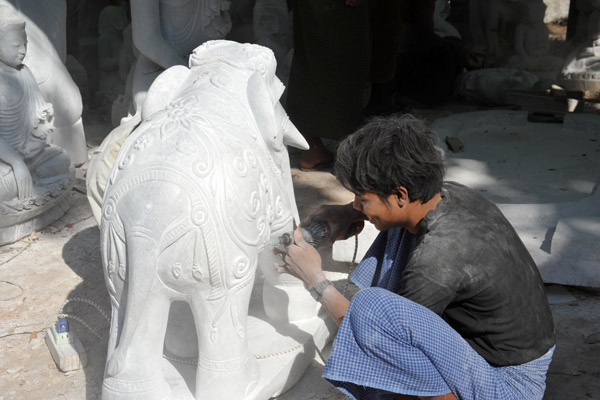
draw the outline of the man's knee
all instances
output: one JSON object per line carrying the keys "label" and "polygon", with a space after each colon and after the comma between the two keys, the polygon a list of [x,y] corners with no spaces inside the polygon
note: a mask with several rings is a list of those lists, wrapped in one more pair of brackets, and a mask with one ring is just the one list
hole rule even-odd
{"label": "man's knee", "polygon": [[393,336],[397,340],[405,342],[411,342],[415,325],[421,324],[423,319],[436,316],[431,311],[416,303],[399,295],[382,288],[368,288],[359,291],[353,298],[345,317],[351,325],[356,338],[360,341],[363,334],[365,340],[370,340],[368,335],[373,335],[377,332]]}
{"label": "man's knee", "polygon": [[397,294],[385,289],[376,287],[372,287],[358,291],[350,303],[350,311],[355,314],[365,318],[378,317],[388,317],[396,313],[405,314],[415,303]]}
{"label": "man's knee", "polygon": [[374,287],[360,290],[355,294],[350,303],[349,310],[349,316],[352,318],[359,318],[362,320],[372,318],[374,312],[375,313],[381,311],[381,307],[379,306],[385,297],[392,293],[385,289]]}
{"label": "man's knee", "polygon": [[345,317],[348,318],[355,336],[358,341],[372,341],[378,332],[386,334],[392,326],[391,330],[395,335],[407,330],[403,327],[406,323],[403,311],[408,300],[394,293],[382,288],[368,288],[360,291],[353,297]]}

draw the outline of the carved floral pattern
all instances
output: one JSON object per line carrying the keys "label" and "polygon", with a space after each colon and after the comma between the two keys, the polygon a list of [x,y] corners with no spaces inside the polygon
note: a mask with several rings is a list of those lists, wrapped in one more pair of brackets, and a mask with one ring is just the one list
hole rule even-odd
{"label": "carved floral pattern", "polygon": [[141,151],[152,144],[152,138],[147,134],[140,137],[135,141],[133,146],[135,150]]}
{"label": "carved floral pattern", "polygon": [[152,115],[148,120],[151,124],[160,126],[161,137],[163,140],[173,135],[181,134],[181,132],[191,132],[194,122],[206,123],[207,121],[198,108],[194,106],[199,102],[193,94],[187,97],[173,102],[167,105],[165,109]]}

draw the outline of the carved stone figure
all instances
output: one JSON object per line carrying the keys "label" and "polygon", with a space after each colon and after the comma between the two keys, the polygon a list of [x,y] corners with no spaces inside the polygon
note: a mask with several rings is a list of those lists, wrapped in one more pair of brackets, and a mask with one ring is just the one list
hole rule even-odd
{"label": "carved stone figure", "polygon": [[140,116],[142,105],[151,84],[162,71],[175,65],[188,65],[187,59],[195,48],[208,40],[225,38],[232,26],[228,12],[230,2],[225,0],[131,0],[131,30],[134,51],[136,59],[127,82],[125,94],[117,99],[113,104],[114,114],[113,122],[119,121],[119,116],[124,117],[120,125],[113,129],[103,142],[97,153],[93,155],[89,164],[87,186],[90,203],[96,219],[100,223],[99,214],[108,174],[114,162],[118,150],[129,135],[141,120]]}
{"label": "carved stone figure", "polygon": [[291,27],[291,16],[288,10],[287,2],[280,0],[256,0],[254,7],[253,29],[256,43],[269,48],[274,52],[277,62],[277,75],[286,85],[288,80],[293,52],[293,33]]}
{"label": "carved stone figure", "polygon": [[77,165],[87,161],[87,147],[81,118],[83,106],[79,90],[65,67],[66,55],[66,0],[0,0],[0,4],[12,6],[25,19],[29,50],[24,62],[30,68],[42,94],[45,100],[54,106],[54,131],[48,135],[48,142],[65,149],[70,156],[73,163]]}
{"label": "carved stone figure", "polygon": [[450,5],[450,0],[435,0],[434,10],[433,17],[434,33],[438,36],[443,37],[452,37],[461,38],[460,34],[456,28],[446,20],[449,13]]}
{"label": "carved stone figure", "polygon": [[533,71],[556,71],[561,67],[559,58],[548,54],[550,43],[547,29],[544,23],[544,18],[546,6],[542,0],[471,0],[469,4],[469,23],[474,49],[488,54],[490,65],[499,66],[516,67]]}
{"label": "carved stone figure", "polygon": [[45,101],[29,68],[22,63],[27,53],[27,36],[25,32],[25,22],[12,7],[0,4],[0,217],[0,244],[15,241],[61,216],[69,208],[68,195],[73,183],[74,174],[68,154],[62,149],[46,142],[47,137],[51,134],[54,128],[54,110],[52,104]]}
{"label": "carved stone figure", "polygon": [[[300,357],[287,365],[276,358],[289,352],[275,350],[272,339],[277,332],[285,332],[286,337],[301,337],[300,343],[313,342],[312,331],[301,326],[308,321],[324,322],[316,317],[318,308],[298,280],[275,273],[267,244],[270,239],[293,229],[293,221],[297,216],[286,144],[306,149],[307,144],[288,118],[279,102],[284,87],[275,75],[276,63],[272,52],[264,47],[227,41],[210,41],[194,50],[189,67],[175,66],[162,73],[152,85],[143,106],[140,124],[126,140],[120,150],[110,176],[102,207],[101,244],[105,276],[113,307],[110,337],[102,399],[134,399],[192,398],[180,390],[187,387],[199,399],[266,399],[276,395],[298,379],[307,364]],[[263,311],[249,313],[250,297],[259,263],[264,277]],[[163,346],[176,369],[194,365],[188,374],[196,378],[175,386],[163,359]],[[256,346],[262,346],[271,356],[258,357]],[[256,330],[259,324],[271,326],[270,330]],[[270,371],[266,366],[269,358],[275,362]],[[289,320],[298,321],[290,332]],[[275,330],[267,321],[280,324]],[[281,375],[274,380],[275,369]]]}
{"label": "carved stone figure", "polygon": [[546,6],[543,2],[532,1],[523,3],[523,15],[520,22],[516,27],[514,33],[514,44],[513,49],[516,54],[508,58],[507,67],[520,68],[530,71],[553,71],[556,73],[560,68],[563,61],[560,57],[549,54],[550,45],[549,32],[544,22],[544,17],[546,10]]}
{"label": "carved stone figure", "polygon": [[136,59],[129,74],[124,95],[117,98],[113,104],[111,119],[113,123],[121,121],[121,125],[112,130],[103,142],[98,152],[93,155],[89,164],[87,184],[88,188],[88,197],[97,221],[109,171],[115,159],[116,153],[124,141],[140,121],[141,108],[149,88],[158,75],[166,69],[178,65],[188,65],[187,60],[190,54],[195,48],[208,40],[225,38],[232,26],[228,12],[230,2],[226,0],[131,0],[131,26],[132,48]]}
{"label": "carved stone figure", "polygon": [[195,48],[208,40],[217,39],[223,39],[231,29],[231,22],[228,12],[230,1],[222,0],[131,0],[131,7],[133,43],[139,51],[133,79],[134,107],[136,112],[143,103],[144,97],[153,81],[162,71],[176,65],[187,65],[187,57]]}
{"label": "carved stone figure", "polygon": [[[515,26],[521,21],[523,5],[523,0],[471,0],[469,3],[469,27],[474,46],[479,49],[485,49],[488,55],[499,57],[503,57],[503,50],[508,46],[502,46],[502,42],[511,37]],[[509,39],[507,43],[510,48],[511,40]]]}
{"label": "carved stone figure", "polygon": [[583,3],[594,8],[587,20],[587,39],[568,56],[560,74],[559,80],[564,87],[571,90],[580,90],[587,91],[595,96],[600,88],[600,0],[589,0],[591,1]]}

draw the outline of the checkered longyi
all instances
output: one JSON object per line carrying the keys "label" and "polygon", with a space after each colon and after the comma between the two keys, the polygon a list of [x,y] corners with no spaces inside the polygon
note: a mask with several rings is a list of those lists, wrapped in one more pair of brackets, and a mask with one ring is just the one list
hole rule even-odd
{"label": "checkered longyi", "polygon": [[360,291],[355,295],[341,325],[325,368],[323,376],[340,389],[356,399],[374,400],[393,399],[395,393],[422,396],[434,396],[452,392],[461,400],[541,400],[544,394],[546,373],[552,357],[554,347],[543,356],[525,364],[513,366],[495,367],[489,364],[451,327],[439,316],[427,308],[382,288],[368,288]]}

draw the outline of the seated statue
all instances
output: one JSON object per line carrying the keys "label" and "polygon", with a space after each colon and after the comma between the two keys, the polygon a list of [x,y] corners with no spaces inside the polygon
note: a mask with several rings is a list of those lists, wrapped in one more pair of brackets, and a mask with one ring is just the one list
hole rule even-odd
{"label": "seated statue", "polygon": [[587,35],[587,39],[568,56],[559,77],[559,81],[566,89],[573,90],[581,90],[589,92],[595,95],[600,88],[600,0],[590,0],[589,5],[594,8],[588,18]]}
{"label": "seated statue", "polygon": [[52,104],[45,101],[29,68],[22,63],[27,51],[27,36],[25,32],[25,22],[11,6],[0,5],[0,212],[2,219],[0,226],[0,244],[19,239],[10,233],[6,233],[4,228],[12,226],[16,222],[26,219],[19,213],[26,212],[37,215],[37,211],[44,211],[50,197],[58,197],[68,186],[73,177],[73,171],[70,158],[63,148],[46,143],[47,136],[53,131],[54,110]]}
{"label": "seated statue", "polygon": [[474,50],[482,52],[488,56],[488,64],[497,67],[504,67],[519,68],[532,71],[556,71],[561,67],[559,58],[548,54],[550,43],[548,30],[543,21],[545,13],[546,6],[542,0],[472,0],[469,4],[469,24]]}
{"label": "seated statue", "polygon": [[544,23],[544,17],[546,10],[546,5],[542,2],[533,1],[524,4],[522,21],[515,28],[514,46],[513,49],[516,54],[508,58],[507,67],[520,68],[530,71],[552,71],[557,72],[560,68],[563,62],[560,57],[549,54],[550,44],[549,33],[548,29]]}
{"label": "seated statue", "polygon": [[48,143],[54,144],[66,150],[75,166],[87,162],[87,149],[82,120],[82,111],[83,107],[81,93],[66,68],[66,0],[0,0],[0,4],[4,4],[15,9],[27,24],[26,28],[29,51],[25,62],[30,69],[45,100],[54,105],[54,130],[47,138]]}

